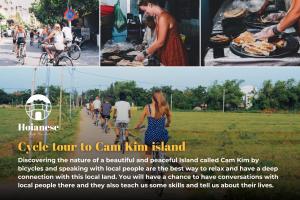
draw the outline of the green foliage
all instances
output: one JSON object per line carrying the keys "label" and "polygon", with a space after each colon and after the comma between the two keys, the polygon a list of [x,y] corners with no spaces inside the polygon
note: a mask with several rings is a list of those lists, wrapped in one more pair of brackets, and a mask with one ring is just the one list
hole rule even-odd
{"label": "green foliage", "polygon": [[253,108],[262,110],[266,109],[287,110],[298,110],[300,107],[300,81],[298,84],[294,79],[290,79],[287,81],[279,81],[277,82],[273,85],[271,81],[265,81],[261,90],[258,92],[257,96],[258,97],[253,100]]}
{"label": "green foliage", "polygon": [[4,20],[5,18],[5,16],[4,15],[0,13],[0,20]]}
{"label": "green foliage", "polygon": [[[33,2],[31,9],[30,9],[35,15],[39,21],[45,24],[48,24],[53,25],[53,24],[62,22],[64,18],[64,13],[67,8],[67,1],[65,0],[41,0],[34,3]],[[79,12],[79,16],[81,16],[85,15],[89,13],[94,13],[98,11],[99,7],[99,1],[97,0],[84,0],[86,1],[71,0],[71,5],[74,10]]]}

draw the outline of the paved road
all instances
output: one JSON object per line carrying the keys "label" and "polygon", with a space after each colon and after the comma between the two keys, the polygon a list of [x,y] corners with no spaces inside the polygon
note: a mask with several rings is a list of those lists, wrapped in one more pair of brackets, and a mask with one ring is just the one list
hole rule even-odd
{"label": "paved road", "polygon": [[[11,37],[9,38],[4,38],[0,39],[0,66],[20,66],[20,63],[17,62],[16,56],[12,51],[12,39]],[[73,61],[74,66],[99,66],[99,48],[97,47],[92,47],[88,46],[90,47],[83,48],[81,56],[77,61]],[[28,37],[26,46],[27,50],[27,55],[25,65],[28,66],[37,66],[39,62],[39,60],[41,53],[41,49],[37,47],[37,42],[35,42],[33,46],[30,46],[30,41]]]}

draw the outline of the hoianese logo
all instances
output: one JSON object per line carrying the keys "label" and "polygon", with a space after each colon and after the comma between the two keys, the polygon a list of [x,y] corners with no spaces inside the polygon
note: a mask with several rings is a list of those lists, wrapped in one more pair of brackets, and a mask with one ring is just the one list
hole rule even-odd
{"label": "hoianese logo", "polygon": [[[52,108],[50,100],[45,96],[43,95],[38,94],[30,97],[27,101],[25,107],[26,114],[28,115],[30,119],[37,121],[41,121],[46,119],[50,116]],[[47,125],[49,124],[41,125],[35,125],[31,123],[27,125],[23,123],[19,123],[18,126],[18,131],[58,131],[59,127],[60,126]]]}
{"label": "hoianese logo", "polygon": [[43,95],[38,94],[30,97],[27,101],[25,106],[25,110],[28,116],[33,120],[40,121],[45,119],[48,118],[51,113],[52,108],[50,100],[45,96]]}

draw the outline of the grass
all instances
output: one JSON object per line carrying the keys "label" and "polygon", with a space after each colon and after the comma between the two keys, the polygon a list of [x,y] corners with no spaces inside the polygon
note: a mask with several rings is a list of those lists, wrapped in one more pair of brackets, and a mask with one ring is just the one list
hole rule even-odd
{"label": "grass", "polygon": [[[20,153],[17,149],[17,144],[21,141],[28,142],[28,132],[21,132],[17,131],[18,123],[23,123],[28,124],[29,120],[23,108],[9,108],[3,109],[3,107],[0,111],[0,121],[2,122],[0,125],[0,179],[2,179],[13,176],[17,176],[17,168],[18,164],[16,161],[18,157],[28,157],[28,155],[24,153]],[[70,144],[74,141],[74,136],[77,130],[79,123],[79,110],[74,110],[72,120],[68,119],[67,108],[63,108],[62,123],[62,130],[56,131],[58,132],[49,133],[48,138],[48,143]],[[65,157],[66,153],[60,152],[62,153],[45,152],[47,153],[34,153],[33,158],[47,157],[50,158]],[[58,125],[58,108],[53,108],[53,109],[49,118],[49,125]],[[33,140],[33,144],[43,141],[43,132],[39,132],[34,135]],[[35,121],[35,125],[41,125],[41,123],[36,123]]]}
{"label": "grass", "polygon": [[[281,113],[275,114],[249,113],[186,112],[174,112],[173,114],[171,127],[168,129],[170,137],[169,144],[175,144],[187,141],[187,151],[180,153],[170,153],[168,156],[193,158],[197,157],[204,158],[210,157],[214,158],[221,157],[231,158],[242,157],[246,158],[253,157],[261,159],[260,165],[273,166],[279,167],[280,184],[275,183],[278,189],[272,195],[279,195],[279,193],[293,194],[299,185],[300,171],[299,172],[300,156],[300,114]],[[12,147],[22,139],[27,141],[28,135],[23,133],[17,132],[17,123],[27,123],[28,119],[23,109],[15,109],[0,109],[0,170],[0,177],[7,177],[16,175],[16,158],[22,156]],[[72,143],[76,131],[78,127],[79,115],[77,110],[72,121],[68,120],[67,114],[63,116],[63,130],[49,136],[49,142],[58,142],[61,144]],[[65,156],[65,153],[54,153],[48,152],[41,154],[34,154],[35,157],[56,157]],[[58,124],[58,111],[55,107],[50,117],[50,123]],[[136,125],[141,113],[140,111],[135,111],[130,126],[131,130]],[[136,132],[132,132],[135,134],[143,141],[142,134]],[[237,197],[236,193],[228,194]],[[65,107],[64,113],[68,112]],[[35,142],[39,140],[40,138],[36,138]]]}
{"label": "grass", "polygon": [[[300,174],[300,114],[273,114],[251,113],[228,113],[206,112],[174,112],[171,126],[169,129],[169,135],[170,137],[169,144],[177,144],[183,141],[187,141],[187,151],[182,153],[175,152],[168,154],[170,157],[206,158],[210,157],[215,158],[219,157],[232,158],[242,157],[247,158],[252,157],[260,159],[260,166],[276,166],[280,168],[277,174],[281,177],[279,182],[274,181],[274,184],[281,189],[272,192],[277,195],[278,192],[287,191],[286,193],[293,195],[298,190]],[[132,129],[139,119],[140,112],[136,112],[130,126]],[[143,140],[141,134],[134,132],[137,135]],[[202,167],[214,164],[201,164]]]}

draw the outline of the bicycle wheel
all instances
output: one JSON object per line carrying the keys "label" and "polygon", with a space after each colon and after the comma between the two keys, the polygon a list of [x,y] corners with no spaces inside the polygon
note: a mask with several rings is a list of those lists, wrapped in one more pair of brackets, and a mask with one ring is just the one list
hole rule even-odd
{"label": "bicycle wheel", "polygon": [[81,51],[80,47],[76,44],[72,44],[68,51],[68,52],[69,58],[70,56],[73,60],[77,60],[79,59],[81,55]]}
{"label": "bicycle wheel", "polygon": [[19,59],[22,66],[23,65],[25,64],[24,49],[22,47],[20,50],[19,56],[20,55]]}
{"label": "bicycle wheel", "polygon": [[45,52],[43,53],[42,53],[41,57],[40,55],[39,66],[48,66],[49,60],[48,61],[48,56],[46,52]]}
{"label": "bicycle wheel", "polygon": [[62,56],[58,59],[57,66],[73,66],[73,63],[71,59],[67,56]]}
{"label": "bicycle wheel", "polygon": [[121,150],[122,154],[125,154],[125,143],[124,132],[125,131],[121,130],[120,135],[120,142]]}

